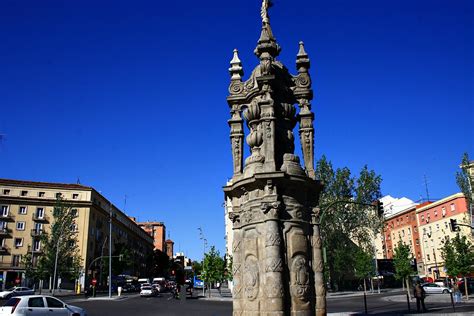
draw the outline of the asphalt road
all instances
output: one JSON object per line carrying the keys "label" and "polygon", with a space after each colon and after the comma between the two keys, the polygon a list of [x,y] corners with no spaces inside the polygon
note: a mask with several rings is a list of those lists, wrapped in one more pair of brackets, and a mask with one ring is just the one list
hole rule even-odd
{"label": "asphalt road", "polygon": [[[174,300],[170,294],[166,293],[159,297],[143,298],[135,294],[129,294],[118,300],[112,300],[96,298],[88,300],[81,297],[68,297],[61,298],[67,303],[85,308],[89,316],[125,315],[138,316],[158,315],[183,316],[189,315],[194,316],[232,316],[232,301],[213,301],[201,299]],[[374,315],[400,315],[409,314],[404,292],[387,292],[380,294],[367,294],[367,301],[368,313]],[[337,293],[329,296],[327,302],[329,313],[364,314],[364,302],[362,293]],[[426,305],[429,310],[428,313],[454,313],[448,295],[437,294],[429,296],[426,300]],[[456,313],[474,314],[474,299],[469,302],[456,305]],[[412,300],[411,305],[411,313],[415,313],[416,305]]]}

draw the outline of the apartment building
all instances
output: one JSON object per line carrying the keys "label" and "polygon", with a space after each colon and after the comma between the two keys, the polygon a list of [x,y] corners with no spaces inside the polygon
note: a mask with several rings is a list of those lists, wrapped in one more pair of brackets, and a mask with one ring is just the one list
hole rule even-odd
{"label": "apartment building", "polygon": [[166,227],[164,223],[163,222],[153,221],[148,221],[146,222],[137,222],[136,224],[140,227],[152,237],[153,239],[154,248],[166,253],[166,244],[165,240],[166,232]]}
{"label": "apartment building", "polygon": [[[74,281],[83,289],[95,274],[97,269],[96,264],[90,265],[94,260],[108,253],[109,221],[112,217],[112,252],[119,246],[129,249],[134,260],[133,267],[126,273],[139,276],[146,273],[146,258],[150,256],[153,249],[153,239],[124,213],[93,188],[79,184],[69,184],[0,179],[0,274],[3,278],[0,281],[2,288],[24,281],[25,277],[21,259],[27,252],[33,254],[32,265],[36,264],[37,258],[44,253],[39,236],[49,232],[53,219],[53,210],[59,196],[70,206],[71,210],[76,216],[75,224],[72,228],[77,234],[79,252],[83,262],[82,268],[83,272],[79,280]],[[63,279],[62,286],[67,288],[67,282]]]}
{"label": "apartment building", "polygon": [[[457,233],[450,230],[450,219],[456,219],[457,223],[469,225],[470,221],[466,200],[462,193],[458,193],[435,202],[423,206],[416,210],[417,219],[419,224],[420,241],[422,256],[419,266],[419,271],[421,275],[435,279],[446,276],[444,269],[444,262],[441,253],[441,249],[445,240],[454,237]],[[471,228],[464,226],[460,226],[460,234],[468,236],[471,236]]]}

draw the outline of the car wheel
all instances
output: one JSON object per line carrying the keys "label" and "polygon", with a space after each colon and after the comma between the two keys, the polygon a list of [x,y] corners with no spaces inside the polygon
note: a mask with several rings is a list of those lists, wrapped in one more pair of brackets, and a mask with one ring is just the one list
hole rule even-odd
{"label": "car wheel", "polygon": [[442,293],[444,294],[448,294],[449,291],[445,289],[445,291],[444,289]]}

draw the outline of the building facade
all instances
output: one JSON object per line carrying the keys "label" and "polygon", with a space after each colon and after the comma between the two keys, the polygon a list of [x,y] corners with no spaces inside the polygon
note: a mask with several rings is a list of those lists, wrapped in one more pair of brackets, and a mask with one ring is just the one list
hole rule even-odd
{"label": "building facade", "polygon": [[[445,240],[454,237],[457,232],[452,232],[450,228],[450,219],[456,219],[458,223],[465,224],[469,224],[470,220],[465,197],[462,193],[458,193],[419,208],[416,212],[419,228],[422,259],[418,266],[420,275],[435,279],[446,276],[443,259],[441,255],[441,249]],[[460,226],[460,235],[471,236],[470,227]]]}
{"label": "building facade", "polygon": [[166,228],[163,222],[159,222],[155,221],[152,222],[148,221],[146,222],[137,222],[137,225],[143,229],[146,232],[153,238],[153,242],[154,248],[155,250],[159,250],[166,253],[166,244],[165,240],[166,232]]}
{"label": "building facade", "polygon": [[[35,265],[38,257],[44,254],[40,239],[41,235],[49,232],[51,225],[54,221],[53,210],[57,202],[57,198],[61,197],[76,216],[75,224],[71,227],[77,234],[79,253],[82,259],[82,273],[80,279],[74,281],[83,289],[96,274],[97,266],[93,262],[99,263],[98,257],[109,254],[109,221],[112,217],[112,253],[120,246],[129,250],[133,259],[133,265],[128,274],[138,275],[146,273],[146,260],[153,250],[153,239],[120,210],[93,188],[77,184],[50,183],[0,179],[0,274],[3,278],[1,284],[2,288],[15,284],[19,281],[24,284],[25,280],[25,268],[21,259],[27,252],[33,255],[31,265]],[[62,287],[68,286],[63,282]]]}

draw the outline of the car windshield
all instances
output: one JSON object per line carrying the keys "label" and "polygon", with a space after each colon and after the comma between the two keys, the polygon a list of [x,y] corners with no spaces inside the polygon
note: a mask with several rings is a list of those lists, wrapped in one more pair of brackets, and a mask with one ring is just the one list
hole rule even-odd
{"label": "car windshield", "polygon": [[148,286],[147,286],[142,288],[144,290],[150,290],[153,288]]}
{"label": "car windshield", "polygon": [[11,306],[15,306],[21,299],[17,297],[13,297],[6,301],[4,305],[2,306],[6,307]]}

